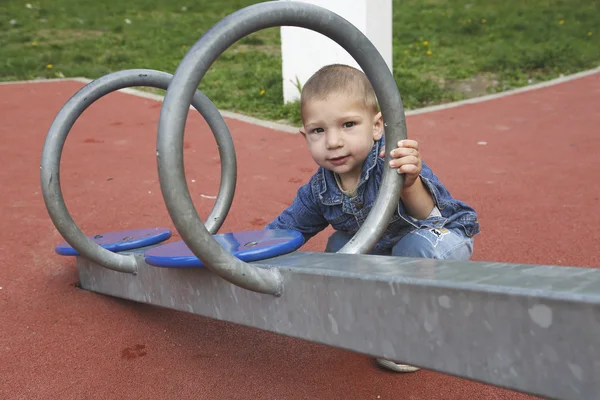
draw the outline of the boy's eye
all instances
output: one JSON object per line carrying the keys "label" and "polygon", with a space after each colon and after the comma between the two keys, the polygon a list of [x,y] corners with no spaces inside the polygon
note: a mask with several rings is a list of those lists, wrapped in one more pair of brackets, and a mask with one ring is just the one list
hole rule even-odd
{"label": "boy's eye", "polygon": [[314,133],[320,133],[324,132],[323,128],[316,128],[311,131]]}
{"label": "boy's eye", "polygon": [[343,125],[344,128],[350,128],[354,126],[355,124],[356,123],[351,121],[349,122],[345,122]]}

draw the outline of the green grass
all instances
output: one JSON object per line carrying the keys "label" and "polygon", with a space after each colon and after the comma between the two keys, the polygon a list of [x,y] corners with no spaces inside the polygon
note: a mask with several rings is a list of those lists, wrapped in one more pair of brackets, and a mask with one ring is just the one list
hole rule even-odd
{"label": "green grass", "polygon": [[[394,75],[406,107],[410,109],[516,87],[595,67],[600,65],[600,5],[598,1],[568,0],[507,0],[503,2],[484,0],[394,0]],[[131,68],[151,68],[173,73],[190,46],[209,28],[221,18],[256,1],[245,0],[199,1],[171,0],[103,0],[47,0],[28,3],[6,0],[0,4],[0,81],[78,76],[95,78],[114,71]],[[246,37],[227,50],[209,70],[200,87],[218,107],[266,119],[299,122],[297,104],[282,105],[282,91],[279,28],[271,28]]]}

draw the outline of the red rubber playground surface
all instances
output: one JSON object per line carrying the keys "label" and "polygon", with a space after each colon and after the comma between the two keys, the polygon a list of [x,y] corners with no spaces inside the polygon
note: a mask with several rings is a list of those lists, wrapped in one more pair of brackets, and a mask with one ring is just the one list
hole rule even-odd
{"label": "red rubber playground surface", "polygon": [[[45,135],[56,113],[83,83],[70,80],[0,85],[0,225],[0,399],[415,399],[525,399],[526,395],[430,371],[404,375],[383,371],[367,356],[201,317],[112,298],[78,289],[75,259],[55,255],[54,246],[62,240],[47,215],[40,191],[39,166]],[[453,195],[473,205],[479,211],[482,233],[476,240],[475,260],[600,267],[600,106],[600,72],[546,87],[491,100],[408,117],[409,137],[420,140],[423,156],[447,185]],[[173,227],[164,205],[157,177],[155,140],[161,102],[124,93],[114,93],[92,105],[77,122],[66,143],[60,175],[66,202],[76,222],[87,234],[144,227]],[[222,231],[260,229],[291,201],[298,187],[316,170],[305,148],[302,137],[227,118],[238,156],[239,178],[233,206]],[[201,117],[191,112],[185,138],[185,161],[188,180],[199,215],[208,216],[219,186],[219,157],[211,134]],[[322,252],[329,229],[301,249]]]}

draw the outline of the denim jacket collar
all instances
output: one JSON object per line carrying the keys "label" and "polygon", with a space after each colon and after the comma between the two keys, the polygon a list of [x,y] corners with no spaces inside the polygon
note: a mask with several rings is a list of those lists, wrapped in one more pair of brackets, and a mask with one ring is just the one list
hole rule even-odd
{"label": "denim jacket collar", "polygon": [[[319,177],[321,178],[316,181],[320,202],[325,205],[332,205],[341,204],[343,201],[344,195],[338,186],[333,172],[321,167]],[[359,180],[357,186],[358,193],[360,194],[361,190],[360,189],[364,182],[368,180],[371,173],[378,162],[380,150],[384,145],[384,140],[382,136],[382,139],[375,141],[369,154],[363,163],[360,179]]]}

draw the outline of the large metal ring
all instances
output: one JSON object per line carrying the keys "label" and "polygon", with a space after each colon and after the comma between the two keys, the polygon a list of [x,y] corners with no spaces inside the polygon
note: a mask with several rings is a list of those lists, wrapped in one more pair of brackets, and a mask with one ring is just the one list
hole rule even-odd
{"label": "large metal ring", "polygon": [[[232,283],[250,290],[277,295],[282,291],[281,275],[277,269],[268,270],[251,266],[231,255],[216,242],[202,224],[189,197],[183,165],[183,137],[185,126],[185,116],[195,90],[212,63],[229,47],[238,40],[258,30],[278,26],[297,26],[318,32],[337,42],[353,56],[371,81],[379,101],[385,123],[386,158],[399,140],[406,138],[406,127],[403,106],[394,78],[384,60],[375,47],[362,32],[345,19],[327,9],[306,3],[282,1],[272,1],[249,6],[234,13],[223,19],[203,35],[188,52],[176,70],[173,80],[166,94],[160,116],[157,142],[159,179],[168,211],[179,233],[190,249],[209,269]],[[380,238],[387,226],[399,201],[402,177],[391,169],[385,169],[382,178],[382,186],[372,210],[364,225],[340,252],[356,254],[368,252]]]}
{"label": "large metal ring", "polygon": [[[43,197],[50,216],[54,224],[65,240],[82,256],[112,270],[134,274],[138,268],[134,257],[111,252],[103,248],[88,238],[79,228],[73,220],[66,207],[60,185],[60,160],[67,136],[75,122],[88,107],[100,98],[119,89],[140,86],[152,87],[167,90],[173,76],[167,73],[153,70],[135,69],[111,73],[89,83],[72,96],[55,118],[48,132],[42,154],[41,165],[41,182]],[[207,228],[209,232],[216,233],[223,223],[231,206],[235,190],[237,173],[235,149],[227,126],[220,113],[208,97],[196,90],[192,92],[193,98],[191,103],[205,119],[213,132],[218,146],[221,160],[221,182],[216,202],[207,220]],[[189,196],[189,192],[184,193]]]}

